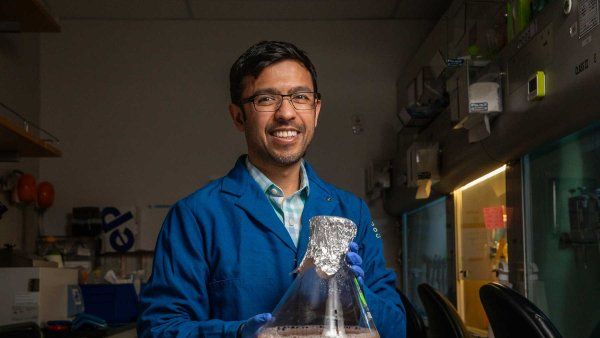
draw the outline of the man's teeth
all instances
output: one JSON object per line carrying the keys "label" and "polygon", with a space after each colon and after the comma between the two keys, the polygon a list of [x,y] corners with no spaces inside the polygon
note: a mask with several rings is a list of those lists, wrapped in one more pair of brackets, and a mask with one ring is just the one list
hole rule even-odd
{"label": "man's teeth", "polygon": [[274,136],[278,137],[283,138],[295,137],[297,135],[297,131],[276,131],[274,134]]}

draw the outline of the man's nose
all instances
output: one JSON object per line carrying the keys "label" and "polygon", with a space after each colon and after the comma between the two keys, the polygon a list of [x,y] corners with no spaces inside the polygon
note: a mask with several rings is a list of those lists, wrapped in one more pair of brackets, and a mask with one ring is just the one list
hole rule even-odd
{"label": "man's nose", "polygon": [[275,114],[275,118],[279,120],[290,120],[295,118],[296,114],[295,108],[294,107],[291,101],[291,99],[286,97],[287,98],[283,98],[280,107],[276,110]]}

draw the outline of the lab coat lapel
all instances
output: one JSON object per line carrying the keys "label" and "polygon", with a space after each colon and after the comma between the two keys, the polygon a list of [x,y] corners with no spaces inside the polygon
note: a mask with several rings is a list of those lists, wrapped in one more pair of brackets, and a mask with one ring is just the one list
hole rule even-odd
{"label": "lab coat lapel", "polygon": [[[269,203],[266,196],[259,189],[251,189],[251,191],[246,192],[236,203],[238,206],[245,210],[248,215],[255,220],[255,222],[266,228],[272,232],[288,246],[291,250],[296,251],[296,248],[288,232],[282,223],[276,215],[272,207]],[[259,192],[255,194],[255,190]]]}
{"label": "lab coat lapel", "polygon": [[297,259],[298,264],[301,262],[307,249],[310,232],[310,226],[309,222],[312,217],[320,215],[332,215],[339,203],[335,197],[330,192],[327,187],[314,172],[309,164],[305,161],[305,166],[309,182],[310,193],[304,207],[301,220],[302,220],[302,225],[298,242]]}
{"label": "lab coat lapel", "polygon": [[296,248],[289,234],[275,213],[267,198],[253,178],[249,174],[245,165],[245,156],[241,156],[238,160],[235,166],[225,178],[222,187],[223,191],[236,195],[238,198],[235,204],[244,210],[253,221],[254,223],[267,229],[275,234],[288,247],[296,253]]}

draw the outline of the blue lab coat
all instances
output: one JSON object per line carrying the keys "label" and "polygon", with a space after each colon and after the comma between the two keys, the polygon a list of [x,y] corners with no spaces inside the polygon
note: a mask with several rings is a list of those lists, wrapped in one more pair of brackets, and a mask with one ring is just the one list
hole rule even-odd
{"label": "blue lab coat", "polygon": [[359,226],[355,240],[359,245],[359,253],[363,259],[365,296],[381,338],[405,337],[405,315],[403,306],[395,288],[396,275],[385,267],[381,241],[373,224],[367,207],[362,200],[321,180],[305,161],[310,191],[303,211],[301,231],[297,248],[262,191],[247,171],[243,155],[226,177],[216,180],[176,203],[168,213],[157,241],[152,275],[141,296],[141,305],[138,323],[138,336],[146,337],[236,337],[238,328],[243,321],[259,313],[272,312],[282,296],[292,283],[295,275],[291,273],[299,264],[306,252],[309,236],[309,218],[318,215],[342,216],[352,220]]}

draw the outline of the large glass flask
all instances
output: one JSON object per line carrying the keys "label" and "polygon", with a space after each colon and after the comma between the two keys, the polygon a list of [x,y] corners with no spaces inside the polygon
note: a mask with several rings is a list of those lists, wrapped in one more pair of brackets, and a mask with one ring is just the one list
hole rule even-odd
{"label": "large glass flask", "polygon": [[358,281],[345,262],[344,258],[350,242],[357,233],[356,225],[350,220],[341,217],[325,216],[317,216],[310,219],[310,239],[306,254],[296,271],[298,275],[273,312],[274,319],[259,330],[258,338],[286,337],[290,338],[301,337],[335,337],[339,338],[368,337],[379,337]]}

